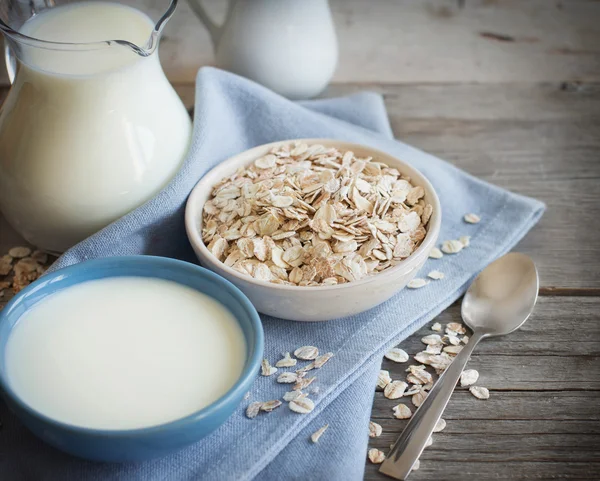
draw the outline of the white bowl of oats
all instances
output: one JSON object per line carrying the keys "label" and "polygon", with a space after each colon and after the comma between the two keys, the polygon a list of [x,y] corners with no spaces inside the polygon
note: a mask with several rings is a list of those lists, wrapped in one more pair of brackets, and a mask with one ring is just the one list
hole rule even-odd
{"label": "white bowl of oats", "polygon": [[329,139],[301,139],[266,144],[241,153],[219,164],[203,177],[190,194],[186,208],[186,228],[189,239],[201,264],[232,282],[247,295],[260,313],[298,321],[322,321],[345,317],[365,311],[385,301],[406,286],[424,264],[439,235],[441,216],[439,200],[429,181],[412,166],[386,153],[367,146]]}

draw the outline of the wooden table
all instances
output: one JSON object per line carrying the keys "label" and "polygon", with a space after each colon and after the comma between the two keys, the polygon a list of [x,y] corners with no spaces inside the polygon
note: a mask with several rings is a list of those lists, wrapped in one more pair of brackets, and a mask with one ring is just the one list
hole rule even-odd
{"label": "wooden table", "polygon": [[[332,1],[342,52],[336,81],[323,95],[341,95],[367,89],[383,93],[396,137],[453,163],[472,174],[510,190],[543,200],[549,209],[541,221],[514,250],[530,254],[538,264],[543,288],[535,313],[520,331],[508,337],[482,343],[468,366],[481,372],[480,382],[492,392],[489,401],[478,401],[466,391],[457,389],[444,416],[448,424],[421,457],[421,468],[410,477],[414,480],[600,479],[600,80],[600,3],[591,1],[506,0],[408,2],[410,1]],[[163,61],[181,96],[189,106],[193,98],[192,76],[199,64],[210,62],[210,48],[203,31],[194,26],[194,51],[181,32],[190,31],[194,18],[183,14],[165,43]],[[383,436],[370,441],[370,446],[386,450],[406,424],[392,417],[391,407],[397,403],[376,392],[372,418],[383,426]],[[0,253],[22,241],[0,218]],[[430,332],[429,325],[400,345],[412,355],[423,349],[420,338]],[[383,361],[394,379],[404,379],[405,365]],[[460,320],[457,304],[437,318],[442,323]],[[384,480],[375,466],[367,463],[365,479]]]}

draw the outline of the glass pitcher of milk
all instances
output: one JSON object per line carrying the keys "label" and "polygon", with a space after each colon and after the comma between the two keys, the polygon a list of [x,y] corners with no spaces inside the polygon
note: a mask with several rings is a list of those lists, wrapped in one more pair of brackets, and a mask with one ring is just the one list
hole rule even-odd
{"label": "glass pitcher of milk", "polygon": [[163,28],[174,12],[178,0],[164,0],[164,12],[156,23],[138,7],[151,3],[53,0],[0,0],[0,29],[4,34],[7,52],[7,65],[12,87],[0,111],[0,209],[13,227],[29,242],[50,252],[61,252],[150,199],[163,188],[178,170],[188,149],[191,135],[191,120],[183,104],[166,78],[159,61],[157,49]]}

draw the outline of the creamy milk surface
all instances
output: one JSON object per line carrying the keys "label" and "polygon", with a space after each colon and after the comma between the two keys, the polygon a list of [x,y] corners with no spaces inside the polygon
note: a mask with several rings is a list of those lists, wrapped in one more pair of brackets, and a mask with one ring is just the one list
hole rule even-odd
{"label": "creamy milk surface", "polygon": [[[48,250],[61,252],[138,206],[159,192],[177,172],[187,151],[191,135],[191,120],[183,104],[165,76],[156,51],[147,57],[138,56],[130,47],[114,44],[76,49],[40,48],[23,45],[19,57],[20,62],[15,82],[0,112],[0,205],[9,222],[29,241]],[[83,43],[120,39],[144,48],[154,26],[149,17],[136,9],[116,3],[91,1],[46,9],[25,23],[20,30],[23,34],[45,41]]]}
{"label": "creamy milk surface", "polygon": [[241,375],[246,357],[246,344],[242,330],[233,315],[217,301],[195,290],[173,282],[154,278],[132,277],[115,277],[89,281],[63,290],[42,301],[19,320],[7,343],[5,363],[9,383],[24,402],[37,411],[61,422],[84,427],[102,429],[132,429],[162,424],[188,415],[212,403],[229,390]]}

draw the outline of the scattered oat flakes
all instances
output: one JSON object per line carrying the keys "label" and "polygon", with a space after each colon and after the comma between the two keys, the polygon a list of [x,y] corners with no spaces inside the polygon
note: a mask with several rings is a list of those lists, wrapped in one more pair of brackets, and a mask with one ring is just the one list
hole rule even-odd
{"label": "scattered oat flakes", "polygon": [[270,365],[268,360],[264,358],[261,364],[261,375],[264,376],[269,376],[277,372],[278,370],[277,368]]}
{"label": "scattered oat flakes", "polygon": [[442,342],[446,344],[447,345],[449,344],[453,346],[459,346],[461,342],[454,331],[448,330],[446,331],[449,333],[453,333],[445,335],[442,339]]}
{"label": "scattered oat flakes", "polygon": [[386,386],[384,390],[384,396],[389,399],[397,399],[402,397],[408,386],[405,382],[401,381],[393,381]]}
{"label": "scattered oat flakes", "polygon": [[463,248],[466,248],[470,246],[470,236],[462,236],[459,239],[459,243],[460,241],[463,246]]}
{"label": "scattered oat flakes", "polygon": [[431,354],[439,354],[441,353],[444,346],[441,342],[436,344],[431,344],[427,345],[425,352]]}
{"label": "scattered oat flakes", "polygon": [[413,395],[411,399],[412,402],[415,407],[418,407],[423,403],[427,396],[427,391],[426,393],[425,389],[421,389],[421,390]]}
{"label": "scattered oat flakes", "polygon": [[473,386],[469,388],[469,390],[472,395],[479,399],[484,400],[485,400],[489,399],[490,395],[489,391],[488,389],[484,387]]}
{"label": "scattered oat flakes", "polygon": [[294,355],[299,359],[304,360],[313,360],[317,358],[319,353],[318,349],[313,346],[304,346],[299,348],[294,351]]}
{"label": "scattered oat flakes", "polygon": [[331,352],[328,352],[324,354],[319,356],[314,360],[312,364],[314,364],[314,368],[319,369],[330,359],[335,355]]}
{"label": "scattered oat flakes", "polygon": [[443,348],[443,351],[451,355],[457,355],[462,350],[464,346],[459,345],[453,346],[455,345],[451,345]]}
{"label": "scattered oat flakes", "polygon": [[261,402],[253,402],[248,405],[248,406],[246,410],[246,416],[251,419],[255,418],[258,414],[261,408],[263,403]]}
{"label": "scattered oat flakes", "polygon": [[277,378],[277,383],[282,383],[287,384],[296,383],[298,380],[298,376],[296,373],[290,372],[282,372]]}
{"label": "scattered oat flakes", "polygon": [[8,255],[12,257],[13,258],[18,259],[26,257],[30,255],[32,251],[29,247],[23,246],[17,246],[12,248],[8,251]]}
{"label": "scattered oat flakes", "polygon": [[382,428],[379,424],[372,421],[370,421],[369,426],[369,437],[373,438],[375,437],[379,437],[382,433]]}
{"label": "scattered oat flakes", "polygon": [[301,397],[301,396],[289,402],[289,409],[296,413],[303,414],[307,414],[311,412],[314,408],[314,402],[310,399],[306,397]]}
{"label": "scattered oat flakes", "polygon": [[25,257],[18,260],[13,267],[14,274],[13,281],[13,291],[16,293],[24,288],[32,282],[36,280],[45,272],[45,268],[31,257]]}
{"label": "scattered oat flakes", "polygon": [[437,322],[432,325],[431,330],[438,332],[441,332],[442,328],[441,324],[438,322]]}
{"label": "scattered oat flakes", "polygon": [[398,348],[393,348],[384,355],[385,358],[394,362],[399,363],[403,363],[408,361],[409,357],[407,353],[402,349]]}
{"label": "scattered oat flakes", "polygon": [[442,258],[444,254],[442,252],[439,248],[434,246],[430,252],[429,257],[434,259],[438,259]]}
{"label": "scattered oat flakes", "polygon": [[448,254],[455,254],[461,251],[464,247],[462,243],[458,240],[447,240],[443,242],[441,250],[445,253]]}
{"label": "scattered oat flakes", "polygon": [[404,396],[411,396],[417,393],[421,390],[421,386],[419,385],[413,385],[411,388],[404,393]]}
{"label": "scattered oat flakes", "polygon": [[400,403],[392,408],[394,413],[394,417],[398,419],[407,419],[411,417],[412,413],[409,407],[402,403]]}
{"label": "scattered oat flakes", "polygon": [[464,216],[464,221],[470,224],[475,224],[479,223],[481,219],[480,218],[477,214],[471,213],[469,213]]}
{"label": "scattered oat flakes", "polygon": [[392,380],[390,376],[389,371],[385,370],[380,370],[379,374],[378,375],[377,387],[383,390],[388,384],[392,382]]}
{"label": "scattered oat flakes", "polygon": [[428,283],[425,279],[419,278],[415,278],[408,282],[407,287],[412,289],[416,289],[421,288],[428,284]]}
{"label": "scattered oat flakes", "polygon": [[302,390],[310,385],[316,378],[317,377],[311,377],[309,378],[304,378],[298,379],[294,386],[293,386],[292,390],[297,391]]}
{"label": "scattered oat flakes", "polygon": [[270,412],[282,405],[282,402],[278,400],[273,400],[262,403],[260,410],[266,412]]}
{"label": "scattered oat flakes", "polygon": [[444,278],[446,276],[442,272],[435,270],[432,271],[431,271],[426,275],[430,278],[436,280],[440,280]]}
{"label": "scattered oat flakes", "polygon": [[[449,323],[445,326],[447,327],[446,332],[451,335],[454,334],[454,335],[458,334],[462,335],[466,334],[466,329],[464,325],[460,323],[454,322],[450,323]],[[452,331],[452,334],[448,332],[448,330]]]}
{"label": "scattered oat flakes", "polygon": [[434,208],[425,202],[423,186],[412,186],[409,178],[375,159],[356,157],[353,152],[343,152],[320,145],[289,144],[280,146],[214,186],[211,197],[203,206],[202,237],[209,250],[229,267],[260,280],[289,285],[308,286],[333,285],[354,281],[390,268],[412,254],[428,233],[426,228]]}
{"label": "scattered oat flakes", "polygon": [[311,435],[311,440],[313,443],[317,443],[324,432],[328,429],[329,425],[330,424],[326,424]]}
{"label": "scattered oat flakes", "polygon": [[430,446],[433,444],[433,439],[431,435],[426,442],[425,447],[429,447]]}
{"label": "scattered oat flakes", "polygon": [[444,430],[447,424],[446,421],[442,418],[440,418],[436,424],[433,430],[434,433],[436,433],[440,432]]}
{"label": "scattered oat flakes", "polygon": [[372,464],[381,464],[385,459],[385,454],[381,451],[375,448],[373,448],[368,450],[368,458]]}
{"label": "scattered oat flakes", "polygon": [[296,372],[299,375],[303,375],[307,372],[311,370],[315,369],[315,362],[313,361],[306,365],[301,368],[297,369]]}
{"label": "scattered oat flakes", "polygon": [[419,470],[420,468],[420,461],[418,458],[413,465],[411,469],[413,471]]}
{"label": "scattered oat flakes", "polygon": [[436,334],[431,334],[426,336],[421,339],[421,342],[427,345],[434,345],[441,344],[442,342],[440,335]]}
{"label": "scattered oat flakes", "polygon": [[473,369],[469,369],[462,372],[460,378],[460,383],[462,387],[465,387],[470,386],[476,383],[479,377],[479,374],[477,370]]}
{"label": "scattered oat flakes", "polygon": [[278,362],[274,365],[278,368],[285,367],[292,367],[296,365],[297,364],[297,360],[291,357],[289,352],[286,352],[281,360],[277,361]]}
{"label": "scattered oat flakes", "polygon": [[283,397],[284,401],[289,402],[294,400],[303,395],[302,391],[296,390],[298,391],[294,391],[286,392]]}
{"label": "scattered oat flakes", "polygon": [[468,338],[470,337],[466,335],[464,336],[459,340],[464,344],[468,344],[470,338]]}
{"label": "scattered oat flakes", "polygon": [[433,378],[431,374],[423,368],[424,369],[418,369],[414,366],[410,366],[410,373],[407,377],[407,381],[413,384],[423,385],[428,384],[433,382]]}

